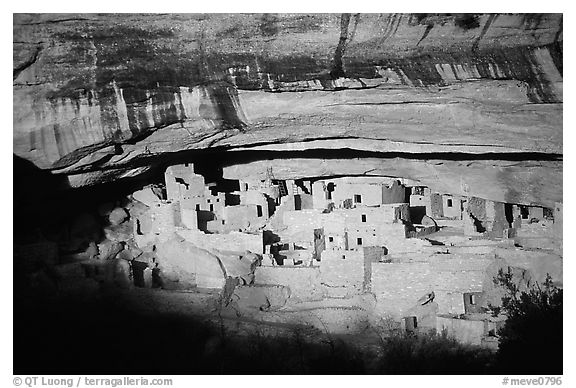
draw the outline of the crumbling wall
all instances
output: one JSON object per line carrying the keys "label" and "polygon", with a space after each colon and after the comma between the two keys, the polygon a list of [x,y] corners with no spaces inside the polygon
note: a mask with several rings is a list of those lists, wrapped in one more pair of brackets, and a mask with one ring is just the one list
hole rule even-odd
{"label": "crumbling wall", "polygon": [[381,204],[392,204],[403,203],[407,201],[405,199],[406,195],[405,188],[398,180],[394,180],[390,186],[382,185],[382,197]]}
{"label": "crumbling wall", "polygon": [[218,193],[218,195],[213,196],[208,189],[200,196],[189,197],[179,200],[182,208],[199,211],[209,212],[213,214],[217,217],[222,218],[223,214],[223,210],[225,205],[225,193]]}
{"label": "crumbling wall", "polygon": [[507,220],[505,212],[505,204],[500,202],[488,202],[488,208],[494,208],[494,213],[491,231],[492,236],[498,238],[502,238],[504,235],[504,231],[510,228],[510,224]]}
{"label": "crumbling wall", "polygon": [[436,219],[441,219],[445,217],[445,205],[441,194],[437,193],[431,193],[430,196],[431,209],[431,213],[429,213],[430,216]]}
{"label": "crumbling wall", "polygon": [[313,262],[314,251],[311,249],[296,249],[292,250],[281,250],[277,253],[283,258],[283,265],[298,265],[300,264],[305,265],[309,265]]}
{"label": "crumbling wall", "polygon": [[160,202],[151,207],[144,213],[134,218],[134,239],[137,245],[142,248],[160,241],[164,241],[172,236],[176,229],[177,221],[175,215],[179,213],[174,208],[179,207],[177,203]]}
{"label": "crumbling wall", "polygon": [[176,201],[187,198],[199,196],[203,196],[205,188],[205,184],[204,177],[194,173],[194,168],[193,164],[172,165],[165,170],[165,179],[167,199]]}
{"label": "crumbling wall", "polygon": [[132,193],[132,198],[150,207],[155,205],[161,201],[161,197],[157,193],[157,189],[152,186],[148,186]]}
{"label": "crumbling wall", "polygon": [[474,197],[470,197],[468,200],[467,209],[468,213],[472,215],[479,220],[484,221],[488,219],[487,214],[486,204],[486,200],[481,198]]}

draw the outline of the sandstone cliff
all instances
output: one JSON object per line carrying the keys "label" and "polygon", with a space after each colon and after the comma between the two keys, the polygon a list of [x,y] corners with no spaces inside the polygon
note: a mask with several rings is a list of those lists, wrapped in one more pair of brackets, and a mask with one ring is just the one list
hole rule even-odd
{"label": "sandstone cliff", "polygon": [[[14,16],[13,94],[14,154],[41,169],[68,177],[70,187],[78,187],[141,174],[157,163],[175,155],[193,156],[197,150],[255,152],[282,163],[275,170],[290,177],[349,174],[377,174],[415,179],[443,191],[468,194],[500,201],[551,206],[562,198],[562,15],[452,14],[340,14],[288,15],[204,14],[200,15],[18,14]],[[354,151],[338,162],[334,154],[343,150]],[[249,173],[262,173],[259,167]],[[237,169],[247,165],[238,161]]]}

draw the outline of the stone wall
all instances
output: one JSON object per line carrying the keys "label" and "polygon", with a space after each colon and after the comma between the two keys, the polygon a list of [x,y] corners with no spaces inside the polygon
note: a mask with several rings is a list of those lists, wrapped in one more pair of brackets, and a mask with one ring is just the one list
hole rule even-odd
{"label": "stone wall", "polygon": [[176,229],[176,224],[180,221],[175,218],[180,213],[178,204],[166,202],[160,202],[151,207],[144,213],[134,219],[134,238],[136,243],[140,248],[160,241],[164,241],[168,238],[170,238]]}
{"label": "stone wall", "polygon": [[401,315],[414,305],[419,298],[428,293],[435,292],[439,299],[435,300],[438,304],[441,312],[464,313],[463,292],[483,292],[486,279],[486,272],[493,260],[487,259],[435,259],[428,262],[400,263],[372,263],[371,290],[376,295],[378,302],[377,307],[380,314],[385,312],[395,315]]}
{"label": "stone wall", "polygon": [[459,319],[439,316],[437,319],[437,332],[447,331],[448,336],[452,337],[463,343],[475,345],[482,345],[482,339],[485,333],[485,325],[484,321],[479,321]]}
{"label": "stone wall", "polygon": [[352,249],[365,246],[385,246],[392,245],[399,240],[406,239],[406,227],[402,220],[409,220],[409,204],[397,204],[381,205],[377,207],[359,207],[351,209],[337,209],[329,213],[323,213],[318,209],[314,209],[298,211],[284,211],[283,220],[288,229],[288,233],[293,242],[300,242],[309,245],[313,244],[313,229],[323,228],[327,239],[326,244],[327,249]]}
{"label": "stone wall", "polygon": [[243,205],[228,206],[224,207],[223,212],[224,224],[220,225],[220,230],[224,232],[232,231],[245,230],[249,229],[254,230],[264,225],[268,218],[264,216],[265,207],[261,205],[251,204],[241,204]]}
{"label": "stone wall", "polygon": [[554,209],[554,222],[553,229],[556,240],[559,241],[560,247],[560,251],[562,251],[563,239],[563,203],[556,203]]}
{"label": "stone wall", "polygon": [[225,234],[206,234],[199,231],[185,230],[181,229],[177,231],[178,235],[197,246],[204,249],[211,250],[216,249],[222,251],[244,252],[248,251],[259,254],[264,253],[262,233],[252,234],[240,232],[232,232]]}
{"label": "stone wall", "polygon": [[293,267],[271,266],[261,266],[256,268],[255,275],[255,285],[280,285],[290,288],[290,300],[298,302],[322,299],[323,295],[320,280],[320,267]]}
{"label": "stone wall", "polygon": [[328,296],[336,296],[340,297],[349,296],[362,293],[368,289],[370,278],[366,279],[366,266],[370,267],[370,262],[366,263],[365,255],[363,250],[355,251],[334,251],[326,250],[322,252],[320,267],[320,280]]}
{"label": "stone wall", "polygon": [[443,217],[450,219],[462,219],[462,211],[461,204],[462,198],[458,196],[447,195],[442,195]]}
{"label": "stone wall", "polygon": [[192,197],[203,196],[205,182],[203,176],[195,174],[193,164],[186,164],[182,165],[174,165],[167,168],[165,172],[165,180],[167,196],[168,200],[179,200]]}
{"label": "stone wall", "polygon": [[428,263],[372,263],[372,269],[371,288],[377,299],[376,310],[377,314],[382,315],[389,314],[396,317],[400,317],[407,311],[424,295],[433,291],[432,266]]}

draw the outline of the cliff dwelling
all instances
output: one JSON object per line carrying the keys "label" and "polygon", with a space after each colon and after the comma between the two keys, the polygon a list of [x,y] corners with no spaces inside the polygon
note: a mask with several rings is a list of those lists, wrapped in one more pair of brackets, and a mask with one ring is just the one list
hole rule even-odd
{"label": "cliff dwelling", "polygon": [[[14,343],[34,355],[14,351],[14,369],[18,374],[65,373],[405,373],[533,373],[504,361],[511,297],[545,289],[560,293],[563,287],[562,14],[190,14],[184,15],[98,14],[72,18],[51,14],[14,14],[14,133]],[[399,341],[446,341],[455,349],[473,349],[475,361],[448,371],[434,361],[402,365],[389,361],[401,357],[387,352]],[[79,349],[54,357],[50,349],[85,341],[87,348],[102,345],[103,351]],[[552,356],[541,373],[562,374],[562,363]],[[104,353],[117,355],[118,361],[105,367],[97,362]],[[563,333],[541,326],[556,341]],[[37,322],[47,322],[45,331],[33,330]],[[546,325],[560,322],[551,315]]]}

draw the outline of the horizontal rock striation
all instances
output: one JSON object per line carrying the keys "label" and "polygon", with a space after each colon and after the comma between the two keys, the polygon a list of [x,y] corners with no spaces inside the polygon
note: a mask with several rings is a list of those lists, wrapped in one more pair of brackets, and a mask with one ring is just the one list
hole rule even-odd
{"label": "horizontal rock striation", "polygon": [[[193,156],[200,150],[271,152],[322,150],[355,150],[355,173],[337,163],[326,168],[329,174],[362,173],[376,167],[378,174],[416,179],[458,194],[462,177],[467,177],[470,194],[491,199],[549,206],[562,198],[562,14],[503,15],[499,14],[280,14],[97,15],[15,14],[14,19],[13,92],[14,154],[41,169],[67,177],[71,188],[139,175],[171,157]],[[491,155],[471,163],[472,155]],[[443,163],[447,171],[438,173],[438,163]],[[373,152],[365,161],[363,152]],[[438,154],[451,155],[445,161]]]}

